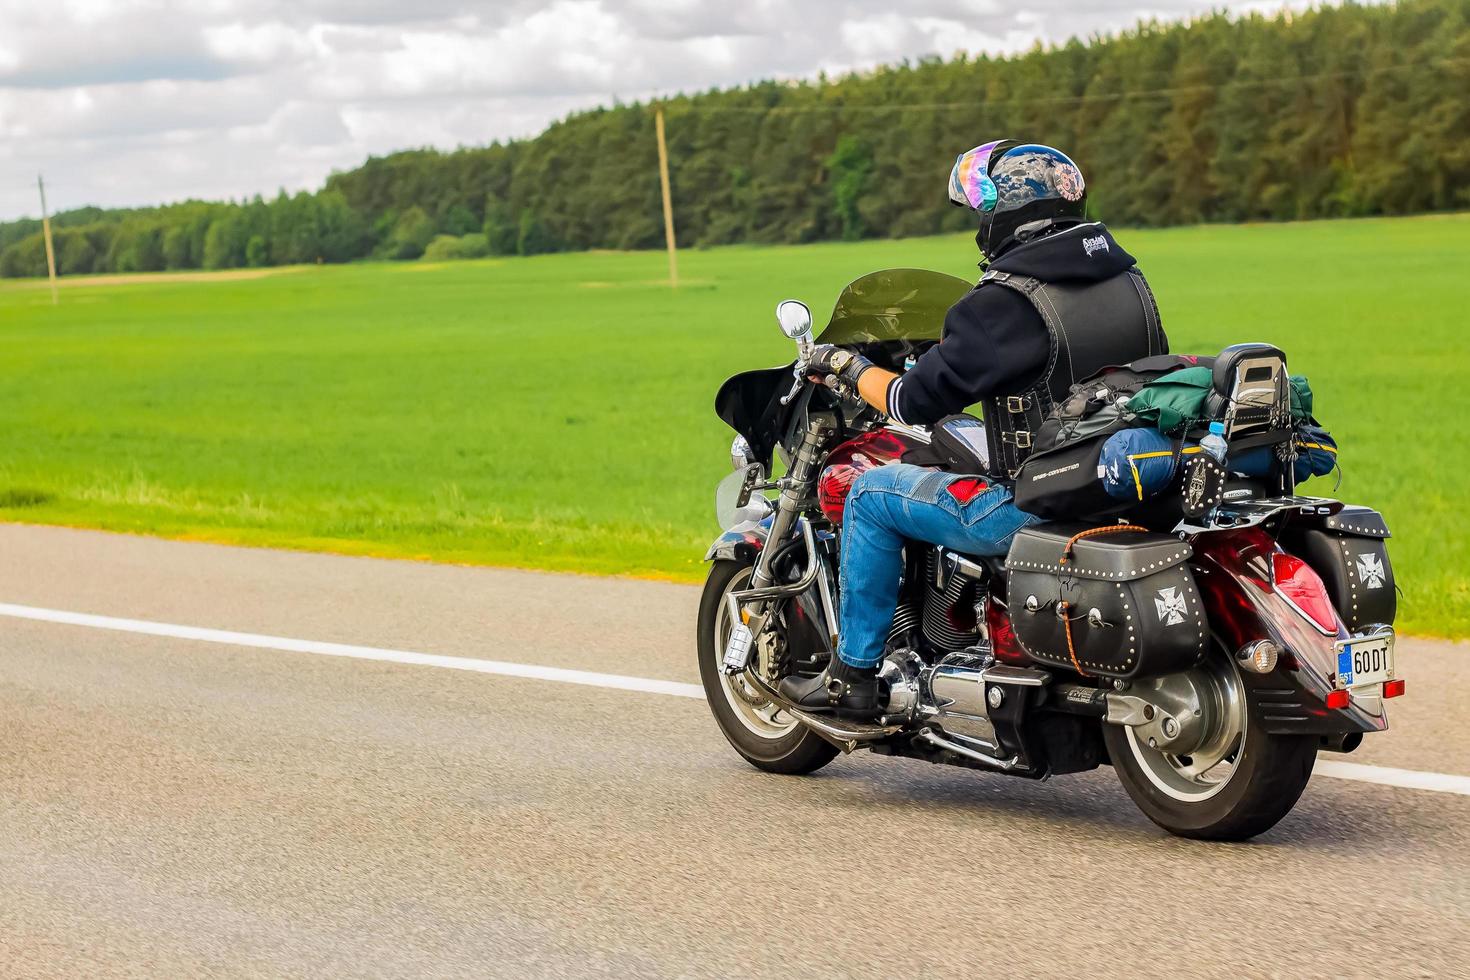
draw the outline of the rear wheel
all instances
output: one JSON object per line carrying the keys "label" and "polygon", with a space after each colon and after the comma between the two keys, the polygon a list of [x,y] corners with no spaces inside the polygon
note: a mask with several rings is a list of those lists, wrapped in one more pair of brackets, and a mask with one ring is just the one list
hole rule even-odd
{"label": "rear wheel", "polygon": [[[743,676],[726,675],[721,668],[725,647],[732,627],[725,597],[731,592],[748,587],[753,569],[750,564],[722,559],[713,563],[702,595],[698,624],[698,652],[701,677],[711,710],[728,741],[750,764],[765,771],[783,774],[806,774],[821,768],[835,757],[838,750],[753,689]],[[758,644],[752,659],[755,670],[763,670],[780,654],[779,637],[768,637]]]}
{"label": "rear wheel", "polygon": [[1246,840],[1271,828],[1293,808],[1310,778],[1318,745],[1313,737],[1267,734],[1260,721],[1259,712],[1233,660],[1216,649],[1203,665],[1188,672],[1136,683],[1131,691],[1186,722],[1169,729],[1104,725],[1104,735],[1113,766],[1130,797],[1150,819],[1173,834],[1190,838],[1230,841]]}

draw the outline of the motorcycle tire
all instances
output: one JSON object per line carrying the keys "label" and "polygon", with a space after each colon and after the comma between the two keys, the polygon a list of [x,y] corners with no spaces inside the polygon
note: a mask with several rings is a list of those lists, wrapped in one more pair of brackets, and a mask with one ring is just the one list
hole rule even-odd
{"label": "motorcycle tire", "polygon": [[838,749],[803,725],[792,721],[790,729],[783,732],[771,725],[765,735],[758,716],[739,707],[739,695],[729,688],[731,682],[721,669],[728,628],[721,628],[726,594],[747,582],[753,566],[749,563],[721,559],[713,563],[702,594],[698,620],[698,655],[701,678],[711,710],[723,734],[739,754],[753,766],[767,772],[791,775],[807,774],[822,768],[838,754]]}
{"label": "motorcycle tire", "polygon": [[1130,741],[1128,728],[1104,723],[1103,732],[1111,763],[1129,797],[1149,819],[1170,833],[1185,838],[1231,842],[1245,840],[1269,830],[1293,809],[1313,772],[1318,740],[1314,736],[1270,734],[1264,730],[1258,705],[1250,690],[1243,689],[1246,723],[1241,746],[1235,756],[1230,777],[1214,795],[1198,800],[1187,800],[1162,788],[1160,779],[1147,773],[1139,757],[1157,758],[1135,740]]}

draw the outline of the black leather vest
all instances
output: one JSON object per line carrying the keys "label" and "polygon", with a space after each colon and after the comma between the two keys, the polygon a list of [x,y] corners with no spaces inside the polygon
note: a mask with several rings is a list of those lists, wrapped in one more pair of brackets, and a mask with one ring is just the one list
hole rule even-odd
{"label": "black leather vest", "polygon": [[1136,267],[1100,282],[1045,282],[1039,279],[994,271],[985,274],[975,288],[1011,288],[1025,297],[1039,313],[1049,332],[1050,351],[1047,363],[1038,379],[1025,391],[987,399],[983,404],[993,468],[1013,478],[1031,451],[1034,435],[1055,404],[1064,399],[1073,385],[1106,367],[1169,351],[1155,300],[1141,272]]}

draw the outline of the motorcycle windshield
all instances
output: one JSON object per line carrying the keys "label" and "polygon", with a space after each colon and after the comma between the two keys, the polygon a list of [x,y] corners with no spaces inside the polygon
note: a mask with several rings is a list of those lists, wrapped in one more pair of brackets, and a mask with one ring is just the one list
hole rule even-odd
{"label": "motorcycle windshield", "polygon": [[917,269],[889,269],[868,274],[850,283],[839,296],[828,324],[816,339],[818,343],[841,345],[877,344],[898,340],[911,342],[940,340],[946,311],[973,287],[961,278],[942,273]]}

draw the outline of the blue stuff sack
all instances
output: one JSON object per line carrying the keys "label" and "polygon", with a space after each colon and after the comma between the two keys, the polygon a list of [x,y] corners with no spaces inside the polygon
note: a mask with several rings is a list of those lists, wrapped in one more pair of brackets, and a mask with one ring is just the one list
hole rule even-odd
{"label": "blue stuff sack", "polygon": [[[1320,426],[1309,424],[1298,426],[1295,435],[1296,448],[1299,454],[1294,465],[1294,481],[1300,483],[1311,477],[1327,475],[1337,466],[1337,445],[1331,435]],[[1231,457],[1229,463],[1231,472],[1245,477],[1262,478],[1269,476],[1273,472],[1274,450],[1268,446],[1262,446]]]}
{"label": "blue stuff sack", "polygon": [[1109,496],[1119,500],[1143,501],[1164,491],[1175,478],[1182,454],[1199,451],[1197,447],[1180,448],[1179,443],[1151,427],[1125,429],[1114,434],[1104,443],[1098,463],[1099,478]]}
{"label": "blue stuff sack", "polygon": [[[1338,446],[1332,436],[1320,426],[1310,424],[1298,427],[1296,435],[1296,447],[1301,454],[1297,462],[1297,469],[1299,473],[1305,460],[1309,464],[1308,476],[1324,476],[1337,467]],[[1298,482],[1306,478],[1298,475]]]}

